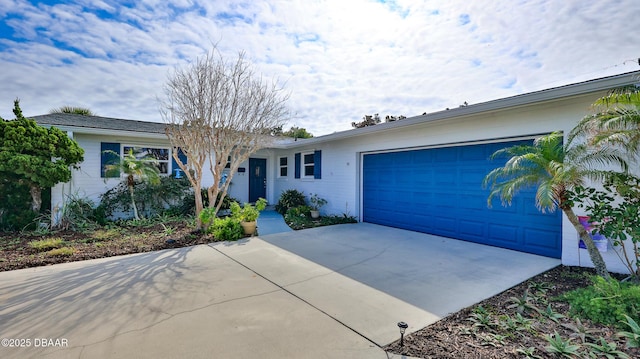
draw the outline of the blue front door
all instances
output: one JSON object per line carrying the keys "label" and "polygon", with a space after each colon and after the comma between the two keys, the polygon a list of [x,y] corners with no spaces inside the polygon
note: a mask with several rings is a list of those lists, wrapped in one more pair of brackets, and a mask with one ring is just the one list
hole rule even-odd
{"label": "blue front door", "polygon": [[249,158],[249,202],[256,202],[260,198],[266,198],[266,159]]}
{"label": "blue front door", "polygon": [[511,206],[505,207],[496,199],[489,209],[487,205],[488,189],[482,189],[482,180],[489,171],[504,164],[504,160],[488,160],[492,153],[501,148],[513,145],[518,142],[509,142],[371,154],[363,155],[363,221],[369,222],[522,251],[557,258],[561,256],[561,212],[543,214],[534,205],[535,192],[533,188],[517,194]]}

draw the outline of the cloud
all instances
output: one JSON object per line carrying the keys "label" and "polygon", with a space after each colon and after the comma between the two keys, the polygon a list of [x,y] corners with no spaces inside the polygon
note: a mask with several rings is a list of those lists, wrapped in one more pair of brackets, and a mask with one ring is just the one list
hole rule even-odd
{"label": "cloud", "polygon": [[366,114],[411,116],[457,106],[465,101],[475,103],[638,69],[632,60],[639,57],[634,25],[640,11],[637,0],[610,0],[586,3],[578,0],[556,1],[494,1],[350,0],[248,2],[232,0],[211,1],[197,0],[172,1],[150,0],[131,2],[108,0],[49,5],[21,0],[0,0],[0,116],[10,119],[13,99],[20,96],[26,115],[38,115],[63,105],[79,105],[89,107],[100,115],[160,122],[157,99],[169,72],[175,66],[183,66],[209,50],[215,43],[225,56],[231,58],[244,50],[265,78],[283,83],[291,94],[289,105],[294,114],[290,124],[304,127],[317,135],[349,129],[351,122],[360,120]]}

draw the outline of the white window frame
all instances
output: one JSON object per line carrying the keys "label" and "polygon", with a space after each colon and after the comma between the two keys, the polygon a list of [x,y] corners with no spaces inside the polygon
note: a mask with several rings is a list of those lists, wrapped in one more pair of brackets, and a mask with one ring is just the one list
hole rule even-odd
{"label": "white window frame", "polygon": [[[166,160],[157,160],[158,164],[165,163],[166,167],[167,172],[165,173],[160,172],[160,176],[167,176],[171,175],[172,168],[172,149],[168,147],[159,146],[153,145],[141,145],[125,144],[121,144],[121,156],[126,156],[128,148],[134,148],[134,153],[136,148],[139,149],[159,149],[167,151],[168,156]],[[160,166],[158,166],[160,171]]]}
{"label": "white window frame", "polygon": [[[284,178],[288,177],[289,173],[289,163],[288,156],[279,156],[278,159],[278,178]],[[286,161],[286,164],[283,165],[281,161],[283,159],[287,160]],[[285,169],[286,171],[286,175],[282,175],[282,170]]]}
{"label": "white window frame", "polygon": [[[301,178],[306,179],[314,179],[315,165],[315,151],[311,151],[307,152],[302,152],[301,155]],[[314,162],[310,163],[305,163],[305,157],[309,154]],[[307,171],[306,170],[308,167],[312,169],[310,175],[307,175]]]}

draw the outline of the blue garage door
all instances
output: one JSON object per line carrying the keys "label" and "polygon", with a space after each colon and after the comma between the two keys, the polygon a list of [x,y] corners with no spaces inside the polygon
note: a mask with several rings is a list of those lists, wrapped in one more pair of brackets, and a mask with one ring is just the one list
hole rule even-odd
{"label": "blue garage door", "polygon": [[498,199],[494,201],[492,208],[487,207],[488,189],[482,189],[482,180],[489,171],[504,164],[504,160],[488,160],[492,153],[501,148],[514,145],[521,142],[484,144],[363,155],[363,221],[501,247],[556,258],[561,257],[561,212],[543,214],[535,206],[533,187],[516,195],[511,206],[504,208]]}

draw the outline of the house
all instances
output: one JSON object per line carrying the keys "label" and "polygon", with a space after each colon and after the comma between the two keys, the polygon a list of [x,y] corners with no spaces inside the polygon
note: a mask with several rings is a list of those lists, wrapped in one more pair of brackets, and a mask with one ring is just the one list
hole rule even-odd
{"label": "house", "polygon": [[[481,188],[482,180],[487,172],[503,163],[487,160],[495,150],[517,143],[531,141],[537,136],[559,130],[568,133],[589,111],[592,103],[612,88],[638,83],[640,72],[632,72],[525,94],[312,138],[278,143],[255,154],[233,178],[230,194],[243,201],[251,201],[263,196],[271,203],[275,203],[282,192],[288,189],[297,189],[307,194],[317,193],[329,202],[322,210],[326,213],[344,213],[355,216],[361,221],[418,231],[562,259],[564,265],[592,266],[586,250],[579,248],[577,232],[559,211],[543,214],[534,207],[533,192],[526,192],[516,197],[511,207],[503,207],[498,201],[489,209],[486,202],[488,190]],[[171,160],[170,149],[163,124],[93,117],[78,118],[65,115],[46,115],[33,117],[39,124],[56,126],[67,132],[85,148],[85,161],[74,175],[70,184],[59,185],[52,194],[52,206],[60,205],[64,191],[82,191],[85,196],[94,199],[119,180],[102,177],[100,160],[103,149],[123,150],[133,147],[164,149],[168,156],[165,173],[172,173],[177,167]],[[602,253],[611,271],[625,272],[624,268],[613,251]],[[211,178],[205,178],[204,185],[211,185]]]}

